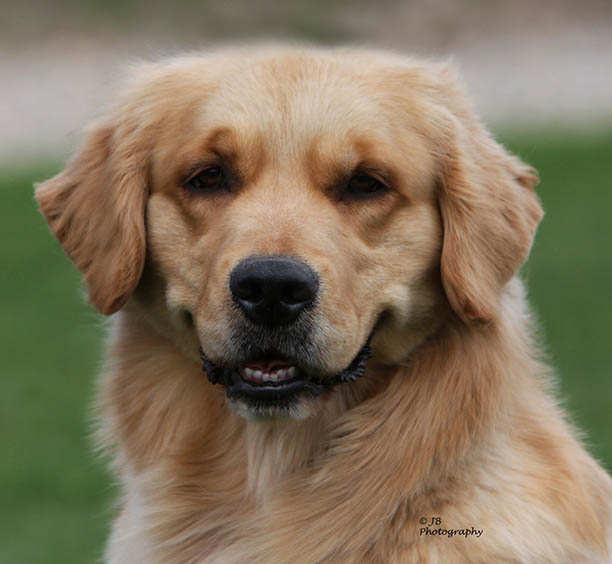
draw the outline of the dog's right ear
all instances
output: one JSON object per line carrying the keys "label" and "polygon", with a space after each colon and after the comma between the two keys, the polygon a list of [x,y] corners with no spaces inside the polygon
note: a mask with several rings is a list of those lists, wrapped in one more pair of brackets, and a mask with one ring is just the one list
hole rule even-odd
{"label": "dog's right ear", "polygon": [[145,208],[147,193],[147,153],[141,141],[128,124],[101,123],[90,129],[81,146],[62,172],[53,178],[36,186],[36,199],[53,233],[83,275],[89,290],[89,301],[103,314],[110,315],[122,307],[138,284],[145,261]]}

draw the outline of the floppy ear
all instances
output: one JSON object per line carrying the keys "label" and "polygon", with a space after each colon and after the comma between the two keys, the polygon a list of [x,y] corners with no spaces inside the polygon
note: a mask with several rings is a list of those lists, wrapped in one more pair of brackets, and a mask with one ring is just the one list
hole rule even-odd
{"label": "floppy ear", "polygon": [[442,282],[452,308],[466,322],[489,322],[495,318],[502,289],[527,259],[536,229],[543,213],[534,190],[538,180],[536,171],[508,153],[488,135],[467,104],[453,114],[450,139],[440,180],[439,202],[444,234],[441,261]]}
{"label": "floppy ear", "polygon": [[112,314],[123,306],[139,282],[145,259],[145,205],[147,192],[146,179],[146,155],[143,147],[134,138],[134,134],[125,124],[119,128],[111,124],[101,124],[92,128],[86,136],[80,148],[61,174],[37,186],[36,199],[52,231],[68,255],[83,274],[89,290],[89,301],[104,315]]}

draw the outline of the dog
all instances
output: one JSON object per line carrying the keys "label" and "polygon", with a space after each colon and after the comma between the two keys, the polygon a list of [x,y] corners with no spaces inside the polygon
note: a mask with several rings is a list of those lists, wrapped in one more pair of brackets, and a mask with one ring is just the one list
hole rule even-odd
{"label": "dog", "polygon": [[365,49],[259,45],[228,47],[133,67],[128,83],[102,117],[92,125],[64,171],[37,187],[36,198],[51,230],[84,277],[91,303],[104,315],[113,315],[97,405],[99,442],[109,454],[122,492],[104,559],[110,564],[317,563],[598,563],[610,561],[612,481],[582,446],[551,391],[552,373],[541,358],[518,270],[527,258],[543,210],[534,191],[538,173],[496,143],[480,122],[453,65]]}

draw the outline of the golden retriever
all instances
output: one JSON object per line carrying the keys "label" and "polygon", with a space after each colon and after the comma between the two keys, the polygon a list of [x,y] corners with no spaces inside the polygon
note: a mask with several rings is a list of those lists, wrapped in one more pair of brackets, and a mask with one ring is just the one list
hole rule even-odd
{"label": "golden retriever", "polygon": [[509,563],[598,563],[610,560],[612,481],[580,444],[550,391],[550,375],[534,342],[523,286],[515,275],[527,257],[542,211],[534,190],[536,172],[503,149],[480,124],[452,67],[369,50],[260,46],[227,48],[134,68],[133,78],[102,119],[93,125],[64,172],[38,186],[36,197],[52,231],[84,276],[92,304],[105,315],[114,314],[99,395],[99,436],[112,455],[122,494],[105,557],[110,564]]}

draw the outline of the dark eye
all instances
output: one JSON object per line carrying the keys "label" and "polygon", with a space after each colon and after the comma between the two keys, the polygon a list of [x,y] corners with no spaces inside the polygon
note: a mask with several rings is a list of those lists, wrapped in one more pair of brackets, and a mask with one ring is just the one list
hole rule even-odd
{"label": "dark eye", "polygon": [[351,177],[347,185],[346,192],[350,195],[363,196],[367,197],[375,194],[384,192],[388,190],[388,188],[385,184],[369,174],[359,173]]}
{"label": "dark eye", "polygon": [[224,172],[222,168],[218,166],[211,166],[201,171],[186,182],[185,187],[198,192],[213,192],[223,190],[226,188],[226,180]]}

